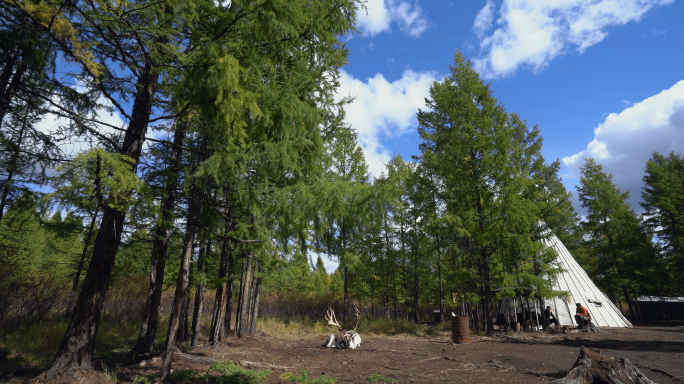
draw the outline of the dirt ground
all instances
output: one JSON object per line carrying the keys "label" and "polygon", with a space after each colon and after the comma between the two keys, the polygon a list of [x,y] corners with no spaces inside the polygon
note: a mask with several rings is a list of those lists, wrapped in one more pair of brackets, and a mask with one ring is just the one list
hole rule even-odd
{"label": "dirt ground", "polygon": [[[337,383],[368,383],[367,376],[379,374],[402,383],[494,383],[499,382],[542,383],[551,381],[571,368],[579,353],[580,346],[600,349],[605,354],[611,357],[628,359],[653,381],[663,384],[684,382],[684,325],[665,327],[602,328],[604,333],[587,333],[576,331],[563,334],[535,333],[500,333],[495,337],[473,337],[470,344],[452,344],[447,336],[434,337],[394,336],[363,336],[361,347],[356,350],[344,350],[328,349],[323,346],[326,335],[292,338],[279,338],[263,334],[239,338],[232,337],[215,349],[205,345],[192,352],[176,354],[172,367],[174,372],[192,369],[203,374],[209,373],[212,361],[225,359],[249,369],[272,369],[272,373],[265,379],[266,383],[286,382],[279,377],[285,372],[298,373],[300,367],[309,370],[313,378],[324,375],[337,377]],[[108,362],[110,375],[115,374],[118,383],[131,383],[139,376],[150,376],[157,373],[160,365],[160,357],[131,360],[122,356],[120,360]]]}
{"label": "dirt ground", "polygon": [[[339,350],[324,348],[325,335],[301,338],[280,338],[263,335],[229,339],[228,343],[219,346],[215,349],[205,346],[174,359],[173,371],[192,369],[206,374],[212,360],[222,359],[231,360],[245,368],[260,369],[277,366],[265,381],[269,383],[284,382],[278,377],[286,371],[298,373],[300,367],[311,371],[311,376],[327,375],[337,377],[338,382],[364,383],[371,374],[378,374],[395,379],[400,383],[486,383],[505,382],[538,383],[548,382],[571,368],[579,353],[580,346],[600,349],[607,356],[628,359],[653,381],[666,384],[684,381],[684,326],[668,327],[601,328],[604,333],[585,333],[578,331],[565,334],[529,333],[502,333],[497,337],[474,337],[468,345],[452,344],[448,337],[376,336],[365,336],[358,350]],[[119,382],[132,382],[137,375],[153,375],[159,367],[159,358],[153,358],[131,365],[118,367],[115,371]]]}

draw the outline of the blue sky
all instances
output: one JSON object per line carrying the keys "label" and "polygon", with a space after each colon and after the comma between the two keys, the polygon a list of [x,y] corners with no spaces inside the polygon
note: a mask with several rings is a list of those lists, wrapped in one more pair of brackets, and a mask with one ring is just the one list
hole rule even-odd
{"label": "blue sky", "polygon": [[644,166],[652,151],[684,153],[684,16],[684,0],[551,0],[443,1],[369,0],[367,13],[360,12],[358,27],[361,33],[348,36],[349,64],[343,68],[340,96],[355,95],[356,101],[347,108],[347,120],[357,131],[371,171],[376,176],[382,172],[384,162],[396,151],[406,159],[419,154],[415,114],[418,108],[423,108],[430,84],[446,75],[456,49],[464,53],[491,85],[495,97],[505,104],[508,111],[517,113],[531,125],[538,123],[545,141],[543,153],[548,162],[561,158],[563,165],[561,173],[567,188],[574,192],[583,155],[594,157],[613,175],[617,186],[632,193],[632,207],[637,211]]}
{"label": "blue sky", "polygon": [[[418,108],[423,108],[430,84],[448,74],[455,50],[463,51],[490,84],[496,97],[505,104],[508,111],[517,113],[531,125],[539,124],[544,140],[543,153],[548,162],[561,158],[563,166],[561,173],[567,189],[574,193],[583,156],[595,157],[615,177],[614,182],[624,190],[630,190],[632,207],[638,212],[644,165],[653,151],[684,153],[684,0],[463,0],[459,1],[367,0],[367,12],[359,12],[358,33],[344,37],[350,53],[349,64],[342,69],[340,96],[355,96],[355,102],[347,107],[347,122],[356,129],[371,173],[378,177],[395,151],[408,160],[413,155],[419,155],[415,116]],[[117,113],[101,113],[101,119],[108,124],[122,127],[125,123]],[[75,154],[88,147],[90,143],[78,141],[64,148],[65,152]],[[41,122],[46,133],[63,122],[54,116]],[[324,257],[327,271],[332,272],[338,264]],[[575,192],[575,209],[583,213],[577,201]],[[111,106],[103,97],[101,104]]]}

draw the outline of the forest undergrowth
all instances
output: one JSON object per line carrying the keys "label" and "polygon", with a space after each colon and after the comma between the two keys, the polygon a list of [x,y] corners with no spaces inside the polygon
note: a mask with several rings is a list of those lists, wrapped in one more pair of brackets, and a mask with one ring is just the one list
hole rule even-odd
{"label": "forest undergrowth", "polygon": [[[62,311],[53,310],[53,315],[34,322],[25,322],[19,325],[0,328],[0,370],[13,372],[28,371],[41,371],[48,368],[69,324]],[[135,344],[139,329],[139,320],[133,310],[139,304],[133,299],[128,303],[118,298],[115,303],[108,303],[111,311],[103,317],[97,337],[95,351],[93,358],[95,368],[121,358],[132,350]],[[322,318],[278,316],[258,318],[256,333],[273,337],[289,338],[301,336],[320,335],[323,343],[325,335],[338,331]],[[432,327],[402,319],[388,318],[383,316],[377,317],[368,314],[361,317],[357,328],[361,335],[374,335],[441,336],[450,330],[450,323],[445,322]],[[169,312],[162,312],[154,350],[163,350],[169,318]],[[200,340],[206,340],[211,326],[211,311],[202,315]],[[351,319],[345,323],[340,321],[341,326],[345,329],[354,328],[355,320]],[[112,297],[117,298],[117,290],[114,288]],[[214,297],[208,296],[206,302],[212,302]],[[181,344],[188,348],[189,341]],[[130,286],[124,289],[130,293]]]}

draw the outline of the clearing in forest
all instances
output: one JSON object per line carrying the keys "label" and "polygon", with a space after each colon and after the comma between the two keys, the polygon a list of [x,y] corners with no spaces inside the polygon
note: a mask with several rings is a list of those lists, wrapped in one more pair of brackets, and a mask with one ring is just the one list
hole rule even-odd
{"label": "clearing in forest", "polygon": [[[599,349],[609,357],[628,359],[653,381],[662,384],[682,382],[684,374],[684,325],[665,327],[602,328],[603,333],[570,332],[566,334],[500,332],[496,337],[475,336],[469,345],[452,344],[446,335],[434,336],[364,336],[360,349],[354,350],[329,349],[323,346],[327,335],[282,338],[263,334],[230,338],[215,349],[205,344],[193,352],[179,353],[174,356],[172,378],[174,382],[199,383],[240,383],[329,382],[333,378],[338,383],[396,382],[401,383],[541,383],[551,381],[568,371],[577,358],[581,346]],[[152,382],[161,365],[159,355],[130,361],[130,356],[114,356],[111,361],[103,362],[110,380],[115,377],[119,383]],[[8,379],[0,376],[0,382]]]}

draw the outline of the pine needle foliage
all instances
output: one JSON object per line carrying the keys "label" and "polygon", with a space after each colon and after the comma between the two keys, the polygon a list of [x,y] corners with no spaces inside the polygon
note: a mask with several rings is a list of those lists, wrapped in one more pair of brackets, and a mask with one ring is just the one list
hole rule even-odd
{"label": "pine needle foliage", "polygon": [[[489,311],[494,287],[501,288],[499,296],[531,295],[538,298],[555,294],[547,288],[555,270],[552,265],[553,255],[538,240],[542,232],[539,224],[543,217],[544,202],[553,198],[567,199],[567,193],[549,197],[542,173],[554,170],[545,165],[541,152],[542,141],[536,126],[531,129],[515,113],[508,113],[492,94],[489,84],[485,84],[463,55],[457,51],[449,75],[443,82],[434,82],[430,89],[430,96],[426,101],[427,110],[418,112],[419,132],[423,141],[420,146],[421,154],[421,167],[425,169],[425,183],[433,192],[443,213],[436,223],[438,227],[448,225],[447,237],[459,241],[460,263],[466,274],[476,271],[477,279],[473,287],[477,290],[484,306]],[[488,332],[492,332],[491,316],[486,311]]]}

